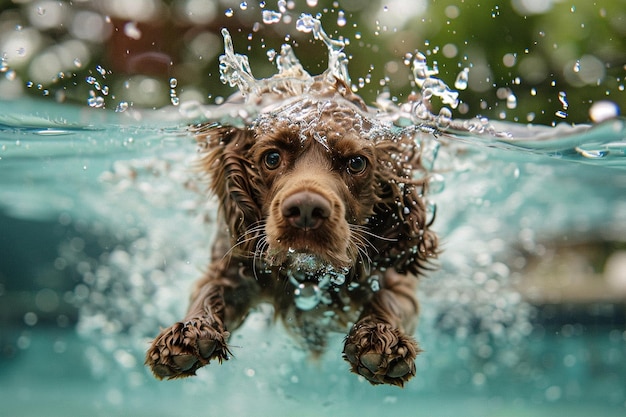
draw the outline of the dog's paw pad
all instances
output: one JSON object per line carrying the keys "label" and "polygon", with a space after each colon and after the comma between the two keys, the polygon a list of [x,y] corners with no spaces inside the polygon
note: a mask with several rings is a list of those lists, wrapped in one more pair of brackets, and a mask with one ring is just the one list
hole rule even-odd
{"label": "dog's paw pad", "polygon": [[344,357],[350,364],[353,372],[363,376],[372,384],[387,384],[401,386],[416,374],[414,360],[419,350],[415,341],[398,330],[385,323],[367,323],[355,325],[346,340],[344,348]]}
{"label": "dog's paw pad", "polygon": [[226,343],[229,333],[215,325],[211,326],[205,319],[196,319],[184,323],[180,322],[163,331],[153,342],[146,356],[146,364],[150,366],[155,376],[160,379],[166,378],[170,379],[194,375],[197,369],[209,363],[212,359],[216,359],[220,362],[228,359],[229,353]]}

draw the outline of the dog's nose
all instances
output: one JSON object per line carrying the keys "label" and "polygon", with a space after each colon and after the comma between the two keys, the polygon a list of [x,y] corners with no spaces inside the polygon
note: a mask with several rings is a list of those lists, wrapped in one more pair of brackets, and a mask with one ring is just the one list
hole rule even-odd
{"label": "dog's nose", "polygon": [[294,194],[288,197],[284,200],[281,208],[282,214],[292,226],[305,230],[314,229],[320,227],[324,220],[330,216],[331,212],[331,204],[327,199],[318,193],[307,191],[303,191]]}

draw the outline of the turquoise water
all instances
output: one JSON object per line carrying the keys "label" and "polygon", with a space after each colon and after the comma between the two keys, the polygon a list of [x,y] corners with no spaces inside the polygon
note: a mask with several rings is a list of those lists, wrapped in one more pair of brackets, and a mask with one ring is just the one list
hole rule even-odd
{"label": "turquoise water", "polygon": [[626,341],[623,287],[607,285],[600,277],[584,288],[584,297],[567,291],[578,286],[577,276],[541,275],[539,283],[560,285],[560,298],[543,298],[542,286],[531,292],[525,278],[532,258],[549,262],[556,250],[573,246],[621,248],[626,237],[626,120],[613,119],[596,126],[529,127],[517,124],[494,124],[494,128],[512,135],[471,134],[466,131],[420,134],[428,154],[438,147],[430,198],[437,207],[436,229],[445,243],[439,269],[424,280],[420,290],[422,316],[417,336],[425,352],[417,359],[417,377],[404,388],[373,387],[350,373],[340,355],[342,336],[338,334],[321,360],[311,363],[278,326],[268,326],[267,311],[258,310],[232,338],[234,359],[202,369],[194,379],[158,383],[142,365],[143,355],[151,336],[185,312],[188,289],[207,262],[214,206],[203,198],[193,166],[197,146],[183,128],[198,115],[173,107],[162,110],[114,112],[26,99],[0,102],[0,203],[3,263],[0,285],[0,403],[6,416],[132,416],[211,415],[340,416],[389,414],[424,416],[623,416],[626,410]]}

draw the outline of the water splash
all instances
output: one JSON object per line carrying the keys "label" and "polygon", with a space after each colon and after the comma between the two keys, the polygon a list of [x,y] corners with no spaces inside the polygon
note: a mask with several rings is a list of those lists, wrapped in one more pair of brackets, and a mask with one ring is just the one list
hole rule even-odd
{"label": "water splash", "polygon": [[[337,80],[348,86],[352,85],[348,69],[348,59],[344,49],[348,42],[331,38],[324,30],[319,19],[305,13],[296,20],[296,29],[303,33],[312,33],[315,39],[322,41],[328,50],[328,68],[318,76],[312,76],[303,68],[290,45],[284,43],[279,54],[272,50],[268,54],[270,61],[274,61],[279,72],[270,78],[258,79],[254,77],[247,56],[235,53],[231,35],[226,28],[222,30],[225,52],[219,59],[220,65],[220,81],[233,87],[237,87],[248,103],[257,104],[273,100],[284,100],[307,93],[315,82],[320,81],[330,86],[336,85]],[[376,119],[389,121],[401,126],[414,125],[428,132],[442,131],[451,128],[467,131],[466,124],[453,121],[451,109],[457,109],[459,102],[459,93],[449,88],[444,81],[436,77],[438,70],[429,67],[424,54],[417,52],[412,61],[412,69],[415,85],[420,88],[420,93],[412,94],[409,102],[398,105],[388,98],[386,92],[381,93],[376,101],[378,109],[371,109],[369,116]],[[467,85],[468,68],[460,73],[455,83],[464,89]],[[434,98],[438,99],[444,106],[435,112]],[[365,86],[367,80],[361,79],[358,86],[351,87],[356,90]],[[486,126],[480,132],[495,131]],[[268,13],[278,13],[267,10],[263,10],[264,16]],[[407,55],[405,62],[410,62],[411,55]],[[339,91],[344,96],[348,91]],[[251,119],[243,121],[249,123]]]}
{"label": "water splash", "polygon": [[[270,59],[275,61],[279,73],[267,79],[257,79],[253,76],[247,56],[235,53],[231,35],[227,29],[223,29],[222,34],[224,39],[225,53],[219,58],[220,66],[220,80],[224,83],[239,89],[240,93],[250,101],[256,100],[262,96],[264,92],[284,90],[306,91],[313,84],[314,80],[310,73],[306,72],[295,55],[290,45],[284,43],[279,54],[271,53]],[[309,15],[303,14],[296,23],[296,29],[305,33],[312,33],[316,39],[322,40],[329,50],[329,63],[328,68],[323,74],[324,80],[332,85],[337,78],[349,85],[350,79],[347,68],[348,59],[344,51],[345,42],[334,40],[322,29],[320,21]],[[280,13],[263,10],[264,21],[280,19]]]}

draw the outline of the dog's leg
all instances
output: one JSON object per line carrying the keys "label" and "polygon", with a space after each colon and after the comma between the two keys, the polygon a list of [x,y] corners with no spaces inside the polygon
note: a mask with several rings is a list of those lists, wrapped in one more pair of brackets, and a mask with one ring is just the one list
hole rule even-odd
{"label": "dog's leg", "polygon": [[146,355],[146,364],[150,366],[155,376],[160,379],[166,378],[170,379],[194,375],[197,369],[209,363],[213,359],[217,359],[220,363],[230,357],[227,342],[230,333],[226,329],[234,330],[244,319],[258,290],[253,278],[246,277],[235,267],[227,268],[220,262],[211,265],[205,277],[198,282],[191,298],[191,303],[185,319],[162,331],[154,340]]}
{"label": "dog's leg", "polygon": [[371,300],[365,307],[359,319],[352,328],[346,339],[344,347],[344,358],[350,362],[352,371],[363,376],[372,384],[389,384],[401,386],[415,374],[415,367],[414,360],[420,350],[416,342],[410,335],[414,332],[418,313],[418,302],[416,296],[416,289],[417,279],[413,276],[400,274],[392,270],[387,270],[381,283],[381,289],[374,294]]}

